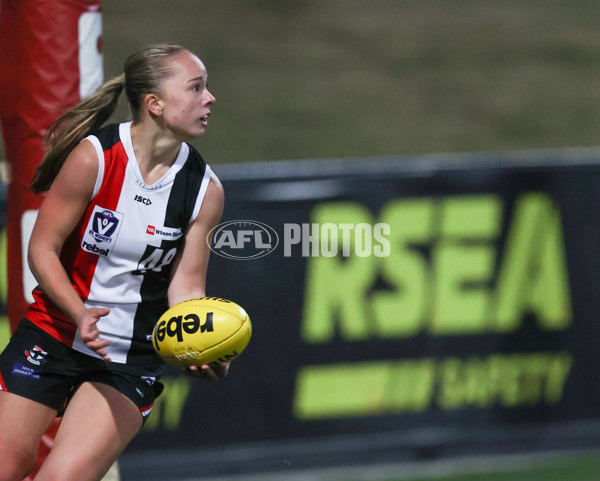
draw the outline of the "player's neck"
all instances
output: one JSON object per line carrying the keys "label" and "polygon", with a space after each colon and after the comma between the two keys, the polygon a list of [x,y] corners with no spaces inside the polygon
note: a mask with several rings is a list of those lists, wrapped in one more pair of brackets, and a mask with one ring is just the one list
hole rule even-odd
{"label": "player's neck", "polygon": [[180,141],[167,134],[160,130],[151,128],[140,124],[133,124],[131,128],[131,138],[136,158],[145,182],[150,185],[160,178],[171,167],[175,161],[181,145]]}

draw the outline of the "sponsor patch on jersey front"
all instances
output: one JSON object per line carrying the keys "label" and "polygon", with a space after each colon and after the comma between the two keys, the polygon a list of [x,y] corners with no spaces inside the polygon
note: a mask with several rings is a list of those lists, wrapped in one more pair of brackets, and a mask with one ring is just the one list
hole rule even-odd
{"label": "sponsor patch on jersey front", "polygon": [[160,227],[160,228],[156,227],[153,225],[148,225],[146,229],[146,234],[159,236],[164,239],[171,240],[175,240],[180,238],[183,234],[182,230],[179,228]]}
{"label": "sponsor patch on jersey front", "polygon": [[123,220],[123,214],[100,206],[95,206],[87,226],[82,240],[81,247],[84,251],[92,253],[101,256],[108,257],[113,249],[116,240]]}

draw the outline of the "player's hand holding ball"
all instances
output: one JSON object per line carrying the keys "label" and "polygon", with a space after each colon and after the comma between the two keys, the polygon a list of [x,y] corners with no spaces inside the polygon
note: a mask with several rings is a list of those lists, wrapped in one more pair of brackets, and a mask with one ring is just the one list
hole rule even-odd
{"label": "player's hand holding ball", "polygon": [[226,375],[231,361],[240,355],[250,340],[252,328],[249,316],[241,306],[229,300],[211,297],[207,297],[184,301],[168,309],[161,317],[155,326],[152,339],[155,350],[168,364],[185,369],[186,374],[205,379],[215,379]]}
{"label": "player's hand holding ball", "polygon": [[216,380],[227,375],[229,368],[230,362],[214,364],[199,366],[194,366],[186,367],[182,368],[183,372],[187,375],[205,380]]}

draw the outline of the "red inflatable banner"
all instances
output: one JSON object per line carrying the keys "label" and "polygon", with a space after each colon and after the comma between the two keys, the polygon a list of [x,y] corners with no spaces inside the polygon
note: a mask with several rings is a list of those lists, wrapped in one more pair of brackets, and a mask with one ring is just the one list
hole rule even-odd
{"label": "red inflatable banner", "polygon": [[10,169],[10,181],[8,195],[8,297],[8,311],[11,325],[18,323],[28,304],[23,259],[24,241],[22,227],[24,213],[38,208],[41,198],[35,198],[29,190],[29,183],[43,155],[43,139],[49,125],[60,115],[100,84],[102,76],[100,0],[2,0],[0,18],[0,114],[7,159]]}
{"label": "red inflatable banner", "polygon": [[[0,9],[0,119],[10,175],[8,191],[7,244],[8,314],[13,331],[26,310],[35,281],[26,265],[26,248],[29,235],[41,197],[35,197],[29,189],[29,184],[37,166],[43,157],[45,133],[52,122],[100,84],[103,76],[101,46],[102,23],[100,9],[102,0],[1,0]],[[40,448],[39,466],[49,450],[56,428],[55,424],[47,433]]]}

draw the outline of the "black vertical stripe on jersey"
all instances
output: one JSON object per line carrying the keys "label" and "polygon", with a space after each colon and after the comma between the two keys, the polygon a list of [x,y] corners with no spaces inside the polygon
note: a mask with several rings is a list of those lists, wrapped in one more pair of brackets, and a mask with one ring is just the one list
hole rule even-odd
{"label": "black vertical stripe on jersey", "polygon": [[181,227],[183,232],[190,221],[204,175],[206,168],[206,164],[198,152],[191,146],[189,146],[190,150],[188,159],[182,168],[175,177],[173,187],[170,196],[164,224],[167,227]]}
{"label": "black vertical stripe on jersey", "polygon": [[119,131],[120,124],[110,124],[103,127],[92,135],[96,136],[100,142],[100,143],[104,152],[112,148],[117,143],[121,142]]}
{"label": "black vertical stripe on jersey", "polygon": [[[158,272],[149,271],[145,274],[140,289],[141,303],[136,312],[134,319],[134,328],[131,349],[127,357],[154,354],[152,343],[146,340],[146,336],[152,333],[153,327],[160,317],[168,307],[167,292],[171,271],[172,264]],[[179,228],[185,234],[198,196],[206,168],[206,164],[198,152],[190,146],[189,156],[182,168],[176,175],[170,192],[165,214],[164,227]],[[177,241],[162,239],[160,247],[165,253],[175,245],[180,250],[183,244],[183,235]]]}

